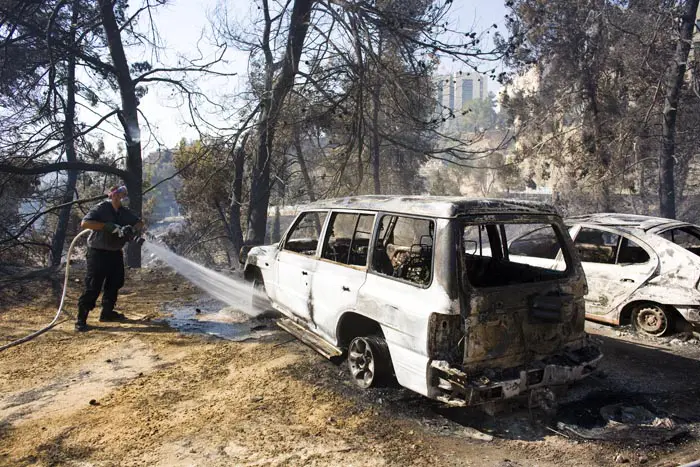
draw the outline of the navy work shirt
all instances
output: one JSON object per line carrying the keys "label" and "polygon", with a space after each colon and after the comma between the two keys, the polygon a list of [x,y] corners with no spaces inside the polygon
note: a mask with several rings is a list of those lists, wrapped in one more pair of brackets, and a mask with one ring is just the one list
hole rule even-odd
{"label": "navy work shirt", "polygon": [[[93,207],[84,217],[82,221],[94,221],[106,223],[112,223],[121,226],[129,225],[133,226],[137,224],[140,220],[137,215],[123,206],[116,211],[110,201],[106,200]],[[118,251],[122,249],[126,243],[126,239],[114,234],[103,231],[97,231],[93,230],[90,234],[87,243],[90,248],[113,251]]]}

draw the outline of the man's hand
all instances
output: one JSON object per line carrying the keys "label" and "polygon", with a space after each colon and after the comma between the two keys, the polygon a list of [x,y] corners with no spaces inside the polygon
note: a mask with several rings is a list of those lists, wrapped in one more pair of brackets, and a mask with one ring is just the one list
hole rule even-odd
{"label": "man's hand", "polygon": [[108,222],[104,224],[103,231],[104,231],[108,233],[119,235],[117,236],[122,237],[122,235],[121,226],[115,224],[110,222]]}
{"label": "man's hand", "polygon": [[135,229],[131,226],[127,225],[120,228],[120,233],[119,235],[121,239],[121,237],[125,237],[128,241],[132,240],[136,233]]}

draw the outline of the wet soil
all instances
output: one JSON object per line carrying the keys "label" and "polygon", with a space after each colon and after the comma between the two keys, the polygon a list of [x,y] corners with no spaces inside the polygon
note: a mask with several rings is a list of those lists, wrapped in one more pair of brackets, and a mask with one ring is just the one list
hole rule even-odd
{"label": "wet soil", "polygon": [[[165,269],[130,271],[118,308],[133,320],[127,323],[99,323],[95,311],[88,322],[95,328],[86,334],[75,334],[71,321],[28,343],[0,354],[0,465],[338,465],[583,466],[636,465],[675,466],[700,457],[700,347],[667,345],[615,334],[615,329],[592,325],[590,331],[600,340],[605,356],[600,371],[571,389],[560,401],[556,415],[513,404],[492,416],[479,409],[450,409],[396,386],[360,392],[350,381],[345,365],[332,363],[264,320],[249,320],[232,309],[202,298],[196,289]],[[655,445],[636,438],[619,441],[587,441],[557,429],[558,421],[589,428],[601,426],[600,408],[621,402],[642,407],[687,428],[686,433]],[[37,281],[0,289],[0,344],[21,336],[52,320],[57,295],[49,282]],[[71,282],[68,305],[72,312],[82,283]]]}

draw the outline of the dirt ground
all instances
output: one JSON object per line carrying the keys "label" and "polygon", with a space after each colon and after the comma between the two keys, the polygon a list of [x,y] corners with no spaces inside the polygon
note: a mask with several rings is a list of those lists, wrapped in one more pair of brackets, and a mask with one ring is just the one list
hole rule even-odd
{"label": "dirt ground", "polygon": [[[160,319],[171,307],[196,308],[199,292],[167,270],[144,269],[130,272],[118,308],[137,321],[121,324],[97,323],[98,309],[89,318],[95,330],[77,335],[70,320],[31,342],[0,353],[0,465],[278,465],[362,465],[559,466],[638,465],[675,466],[700,458],[700,346],[677,341],[641,339],[633,334],[599,326],[590,326],[606,355],[601,370],[575,387],[560,403],[556,418],[517,407],[492,416],[478,409],[449,409],[401,388],[360,391],[350,383],[345,366],[330,362],[264,320],[246,324],[248,330],[262,331],[243,341],[231,341],[172,327]],[[685,433],[655,445],[641,437],[616,441],[590,441],[558,429],[557,422],[585,424],[596,418],[600,406],[616,402],[644,406],[684,428]],[[45,280],[0,286],[0,344],[16,339],[50,321],[56,309],[58,287]],[[82,283],[71,282],[67,308],[73,312]]]}

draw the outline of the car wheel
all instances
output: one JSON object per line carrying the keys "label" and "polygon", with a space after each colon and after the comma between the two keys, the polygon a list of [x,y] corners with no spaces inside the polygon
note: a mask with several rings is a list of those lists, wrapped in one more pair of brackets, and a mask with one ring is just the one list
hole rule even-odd
{"label": "car wheel", "polygon": [[348,351],[348,364],[353,381],[361,388],[365,389],[378,386],[389,379],[391,375],[391,360],[387,344],[383,338],[376,336],[368,336],[366,337],[357,337],[351,341]]}
{"label": "car wheel", "polygon": [[251,303],[253,309],[260,312],[264,312],[270,308],[270,303],[266,293],[264,281],[260,273],[257,271],[252,281],[253,291]]}
{"label": "car wheel", "polygon": [[661,306],[656,304],[644,304],[636,307],[632,313],[632,322],[636,330],[652,336],[661,336],[671,331],[673,323],[672,318],[668,311]]}

